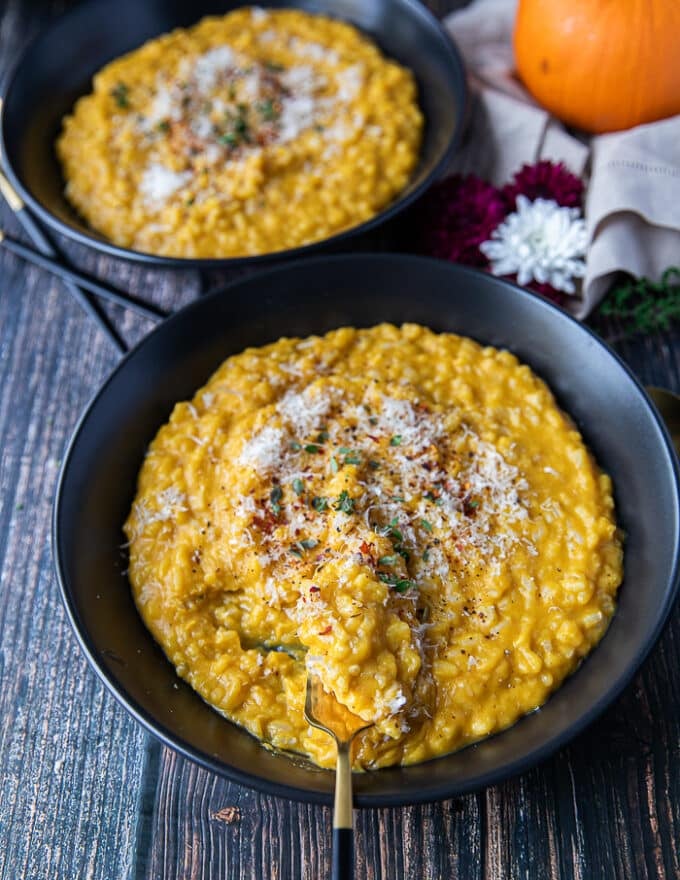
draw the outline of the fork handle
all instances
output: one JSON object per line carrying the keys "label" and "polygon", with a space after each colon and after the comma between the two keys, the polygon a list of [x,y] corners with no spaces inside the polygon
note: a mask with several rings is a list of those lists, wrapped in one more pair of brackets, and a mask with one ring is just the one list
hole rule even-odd
{"label": "fork handle", "polygon": [[332,880],[352,880],[354,873],[353,869],[354,855],[353,828],[333,828],[332,871],[331,876]]}
{"label": "fork handle", "polygon": [[352,811],[353,806],[351,765],[350,756],[350,743],[338,742],[337,747],[336,781],[334,807],[333,832],[332,867],[331,876],[332,880],[352,880],[354,874],[353,867],[353,859],[354,853]]}

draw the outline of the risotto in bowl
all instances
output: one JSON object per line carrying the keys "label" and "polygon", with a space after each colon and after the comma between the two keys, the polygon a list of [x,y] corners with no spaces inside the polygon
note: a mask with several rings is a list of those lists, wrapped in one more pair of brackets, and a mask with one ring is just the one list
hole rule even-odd
{"label": "risotto in bowl", "polygon": [[297,10],[246,7],[155,39],[108,65],[95,76],[93,92],[81,98],[65,121],[56,146],[66,181],[66,197],[93,228],[121,247],[167,256],[188,258],[245,257],[292,249],[327,238],[373,218],[406,188],[419,160],[424,123],[413,74],[402,65],[386,58],[371,39],[346,22]]}
{"label": "risotto in bowl", "polygon": [[437,334],[417,324],[381,325],[368,329],[341,328],[321,337],[286,339],[230,357],[190,401],[179,403],[149,448],[125,530],[130,543],[130,580],[142,618],[179,673],[214,708],[271,747],[302,754],[325,768],[335,764],[333,740],[307,723],[303,713],[307,670],[312,670],[341,704],[372,726],[359,737],[354,759],[357,770],[415,763],[441,756],[507,727],[542,704],[601,638],[612,616],[622,573],[622,539],[616,523],[610,478],[600,470],[571,420],[559,409],[546,385],[513,355],[453,334]]}

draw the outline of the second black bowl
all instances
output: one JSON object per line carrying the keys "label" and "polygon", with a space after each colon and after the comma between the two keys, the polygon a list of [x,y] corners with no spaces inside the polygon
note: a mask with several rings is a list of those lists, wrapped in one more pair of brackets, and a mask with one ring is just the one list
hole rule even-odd
{"label": "second black bowl", "polygon": [[454,45],[432,14],[414,0],[266,0],[269,7],[293,7],[346,20],[369,34],[386,54],[414,71],[419,89],[419,100],[426,122],[419,163],[408,185],[394,201],[372,219],[328,238],[299,248],[251,257],[203,260],[163,257],[116,246],[86,224],[64,197],[64,180],[54,149],[64,115],[70,112],[76,100],[90,91],[92,76],[111,60],[174,28],[190,26],[206,15],[221,14],[247,3],[231,0],[143,0],[90,0],[58,19],[24,52],[8,81],[0,122],[0,140],[9,178],[27,204],[46,223],[69,238],[115,256],[166,266],[227,266],[284,258],[338,245],[401,212],[446,170],[460,137],[464,119],[466,92],[464,68]]}

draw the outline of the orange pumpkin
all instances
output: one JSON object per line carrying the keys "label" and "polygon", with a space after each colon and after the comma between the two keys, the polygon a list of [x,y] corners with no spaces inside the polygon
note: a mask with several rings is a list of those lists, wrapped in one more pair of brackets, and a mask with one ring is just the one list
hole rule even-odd
{"label": "orange pumpkin", "polygon": [[537,101],[555,116],[566,123],[593,133],[617,131],[680,113],[680,0],[519,0],[514,36],[516,65],[520,78]]}

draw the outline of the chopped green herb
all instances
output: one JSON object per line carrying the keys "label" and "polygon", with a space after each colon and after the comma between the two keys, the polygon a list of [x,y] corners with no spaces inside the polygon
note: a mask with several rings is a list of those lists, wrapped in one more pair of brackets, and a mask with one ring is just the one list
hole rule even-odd
{"label": "chopped green herb", "polygon": [[327,431],[323,430],[322,430],[316,438],[318,443],[324,443],[329,439],[329,435]]}
{"label": "chopped green herb", "polygon": [[298,542],[298,546],[305,550],[310,550],[316,547],[319,543],[316,539],[308,538],[309,539],[304,539]]}
{"label": "chopped green herb", "polygon": [[430,522],[424,519],[420,519],[420,524],[427,532],[431,533],[432,531],[432,526]]}
{"label": "chopped green herb", "polygon": [[403,536],[400,530],[396,528],[397,520],[395,517],[390,523],[390,532],[391,536],[397,539],[397,541],[403,541]]}
{"label": "chopped green herb", "polygon": [[235,133],[231,132],[220,135],[218,138],[218,142],[224,145],[235,147],[238,145],[238,138]]}
{"label": "chopped green herb", "polygon": [[410,558],[410,552],[400,544],[395,545],[395,549],[400,556],[407,562]]}
{"label": "chopped green herb", "polygon": [[304,491],[304,482],[299,478],[295,478],[292,483],[293,489],[297,495],[301,495]]}
{"label": "chopped green herb", "polygon": [[345,455],[350,454],[351,454],[352,450],[350,448],[346,447],[343,446],[338,449],[339,454]]}
{"label": "chopped green herb", "polygon": [[400,435],[395,435],[391,437],[390,442],[390,446],[397,447],[395,446],[400,446],[402,442],[402,436]]}
{"label": "chopped green herb", "polygon": [[275,62],[269,61],[264,61],[264,67],[270,72],[282,72],[285,68],[280,64]]}
{"label": "chopped green herb", "polygon": [[392,496],[391,500],[395,502],[404,502],[405,500],[406,499],[402,496]]}
{"label": "chopped green herb", "polygon": [[306,452],[311,453],[317,453],[320,451],[321,447],[315,444],[307,444],[304,448]]}
{"label": "chopped green herb", "polygon": [[264,121],[272,121],[278,118],[279,114],[272,100],[268,99],[258,104],[258,110]]}
{"label": "chopped green herb", "polygon": [[323,125],[317,124],[315,125],[314,126],[314,130],[318,133],[322,133],[325,129]]}
{"label": "chopped green herb", "polygon": [[312,501],[312,505],[317,512],[322,512],[328,509],[329,506],[327,498],[322,496],[315,496]]}
{"label": "chopped green herb", "polygon": [[228,98],[233,101],[236,97],[236,87],[234,83],[230,83],[228,90]]}
{"label": "chopped green herb", "polygon": [[399,593],[403,593],[412,588],[417,587],[414,581],[406,579],[402,579],[397,581],[394,585],[395,590]]}
{"label": "chopped green herb", "polygon": [[430,554],[428,549],[427,549],[423,552],[422,557],[423,561],[428,562]]}
{"label": "chopped green herb", "polygon": [[333,474],[337,473],[339,469],[339,466],[337,461],[333,455],[330,460],[330,469]]}
{"label": "chopped green herb", "polygon": [[357,465],[361,462],[360,456],[354,453],[346,455],[343,461],[344,464]]}
{"label": "chopped green herb", "polygon": [[374,529],[375,533],[380,536],[385,537],[389,536],[391,532],[391,525],[384,525],[382,526],[375,526]]}
{"label": "chopped green herb", "polygon": [[280,486],[276,486],[271,490],[270,497],[272,510],[275,516],[279,515],[281,511],[281,506],[279,502],[282,498],[283,494],[282,490]]}
{"label": "chopped green herb", "polygon": [[111,94],[117,106],[121,109],[127,109],[130,107],[129,96],[129,89],[127,85],[121,82],[112,89]]}
{"label": "chopped green herb", "polygon": [[398,556],[385,556],[378,559],[378,565],[392,565],[398,562]]}
{"label": "chopped green herb", "polygon": [[288,549],[290,553],[301,559],[303,555],[301,550],[297,549],[297,547],[292,547]]}
{"label": "chopped green herb", "polygon": [[378,572],[378,576],[381,581],[393,587],[397,592],[401,593],[405,592],[409,589],[417,586],[414,581],[407,579],[400,578],[394,574],[382,572]]}
{"label": "chopped green herb", "polygon": [[289,444],[289,448],[294,451],[298,451],[302,449],[302,445],[298,442],[292,440]]}
{"label": "chopped green herb", "polygon": [[354,508],[354,500],[349,495],[346,490],[343,490],[336,502],[335,509],[340,511],[348,515],[352,513]]}
{"label": "chopped green herb", "polygon": [[424,498],[433,502],[438,506],[442,506],[443,500],[435,495],[430,491],[424,494]]}
{"label": "chopped green herb", "polygon": [[373,416],[369,417],[369,423],[372,425],[377,425],[379,420],[378,419],[376,416]]}
{"label": "chopped green herb", "polygon": [[470,501],[468,506],[471,508],[475,509],[475,508],[479,507],[479,501],[475,500],[471,501]]}
{"label": "chopped green herb", "polygon": [[376,470],[380,468],[380,464],[378,461],[374,460],[369,460],[368,465],[369,463],[369,467],[373,470]]}
{"label": "chopped green herb", "polygon": [[189,207],[193,205],[195,201],[195,196],[190,196],[192,197],[187,198],[185,202],[185,205]]}
{"label": "chopped green herb", "polygon": [[157,128],[161,133],[167,133],[170,129],[170,124],[168,120],[163,120],[158,123]]}

